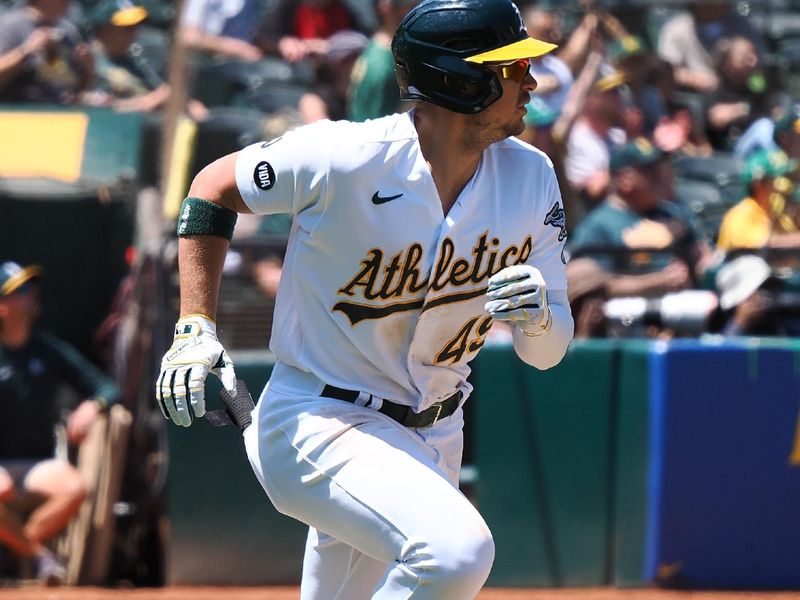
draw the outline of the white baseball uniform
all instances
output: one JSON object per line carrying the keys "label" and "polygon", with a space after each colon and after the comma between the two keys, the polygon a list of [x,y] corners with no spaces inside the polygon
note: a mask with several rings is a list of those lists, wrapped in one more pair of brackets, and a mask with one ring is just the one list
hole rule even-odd
{"label": "white baseball uniform", "polygon": [[[487,577],[493,556],[492,538],[478,513],[457,489],[462,449],[462,410],[423,429],[408,429],[376,410],[384,399],[422,410],[460,390],[466,399],[471,390],[468,363],[481,347],[492,321],[484,309],[488,278],[505,266],[528,263],[540,269],[549,290],[566,291],[563,255],[566,227],[558,186],[548,157],[513,137],[487,147],[476,172],[446,216],[419,144],[411,111],[363,123],[321,121],[241,151],[236,164],[237,185],[244,201],[255,214],[291,212],[294,218],[277,298],[271,344],[278,361],[245,433],[247,452],[257,476],[277,509],[311,525],[305,560],[302,593],[303,599],[420,598],[464,600],[475,595]],[[364,392],[356,404],[320,396],[325,385]]]}

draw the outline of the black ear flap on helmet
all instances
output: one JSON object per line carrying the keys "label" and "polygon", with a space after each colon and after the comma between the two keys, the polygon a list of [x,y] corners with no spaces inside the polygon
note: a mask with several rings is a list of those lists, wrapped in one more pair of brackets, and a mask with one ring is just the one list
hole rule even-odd
{"label": "black ear flap on helmet", "polygon": [[412,54],[409,61],[396,61],[396,70],[402,98],[428,101],[452,111],[467,114],[477,113],[501,97],[502,89],[498,77],[493,71],[479,65],[472,65],[452,56],[446,55],[428,57],[428,61]]}
{"label": "black ear flap on helmet", "polygon": [[[485,60],[478,55],[497,53],[498,57],[514,59],[531,57],[544,53],[555,47],[529,38],[518,10],[511,0],[424,0],[407,14],[394,35],[392,46],[401,98],[423,100],[462,114],[473,114],[483,110],[502,96],[502,86],[496,73],[481,63],[496,61],[492,56]],[[530,44],[539,45],[535,51],[530,48]],[[501,51],[513,47],[513,51]]]}

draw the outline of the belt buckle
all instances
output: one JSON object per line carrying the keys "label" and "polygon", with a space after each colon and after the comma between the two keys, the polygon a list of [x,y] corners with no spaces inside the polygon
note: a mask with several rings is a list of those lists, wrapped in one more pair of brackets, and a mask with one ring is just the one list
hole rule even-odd
{"label": "belt buckle", "polygon": [[431,426],[435,425],[438,420],[439,420],[441,413],[443,409],[443,405],[441,402],[433,405],[437,407],[437,411],[435,416],[433,420],[430,425]]}

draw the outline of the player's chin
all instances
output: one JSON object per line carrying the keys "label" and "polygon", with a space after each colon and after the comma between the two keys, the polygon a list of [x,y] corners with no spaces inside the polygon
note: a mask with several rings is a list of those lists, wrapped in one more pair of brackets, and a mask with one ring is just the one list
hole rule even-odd
{"label": "player's chin", "polygon": [[525,128],[524,118],[525,112],[519,119],[515,119],[513,122],[509,123],[507,130],[508,136],[518,136],[524,132]]}

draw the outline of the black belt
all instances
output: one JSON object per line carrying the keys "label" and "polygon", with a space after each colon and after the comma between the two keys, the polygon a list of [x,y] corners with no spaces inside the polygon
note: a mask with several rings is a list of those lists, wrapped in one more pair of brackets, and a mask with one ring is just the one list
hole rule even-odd
{"label": "black belt", "polygon": [[[411,407],[383,400],[381,406],[378,411],[388,416],[399,423],[410,428],[423,428],[431,426],[441,419],[452,415],[460,405],[463,393],[459,390],[446,399],[436,403],[419,413],[413,411]],[[360,392],[344,389],[326,384],[320,396],[333,398],[353,403],[358,399]]]}

